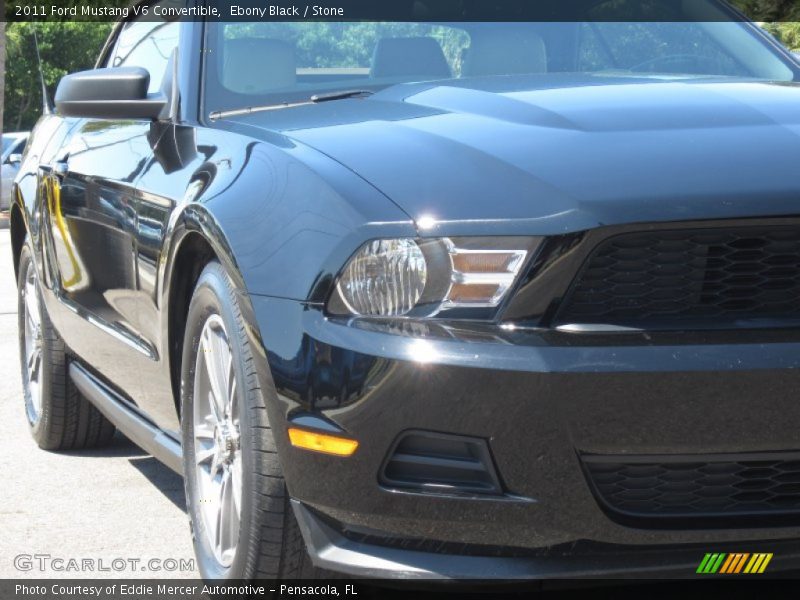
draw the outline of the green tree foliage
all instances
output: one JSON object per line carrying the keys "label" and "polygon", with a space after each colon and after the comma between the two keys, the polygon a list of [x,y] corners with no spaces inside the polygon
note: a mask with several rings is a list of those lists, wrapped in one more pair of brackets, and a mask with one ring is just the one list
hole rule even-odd
{"label": "green tree foliage", "polygon": [[764,28],[772,34],[791,50],[800,51],[800,1],[796,0],[732,0],[732,3],[754,21],[763,23]]}
{"label": "green tree foliage", "polygon": [[[0,22],[0,73],[5,73],[5,59],[6,51],[5,49],[6,45],[5,32],[6,22]],[[5,77],[0,77],[0,136],[4,128],[3,128],[2,123],[4,104],[3,100],[5,85]]]}
{"label": "green tree foliage", "polygon": [[775,36],[785,45],[790,49],[794,51],[800,51],[800,22],[784,22],[780,23],[770,23],[764,24],[765,29]]}
{"label": "green tree foliage", "polygon": [[3,129],[7,131],[26,130],[31,128],[41,114],[42,102],[33,32],[36,28],[43,65],[43,73],[51,98],[61,77],[67,73],[92,68],[112,27],[112,23],[82,22],[66,22],[62,23],[11,23],[7,25],[5,40],[6,44],[5,100],[3,120]]}
{"label": "green tree foliage", "polygon": [[796,0],[727,0],[747,15],[751,20],[759,22],[779,22],[800,21],[800,3]]}

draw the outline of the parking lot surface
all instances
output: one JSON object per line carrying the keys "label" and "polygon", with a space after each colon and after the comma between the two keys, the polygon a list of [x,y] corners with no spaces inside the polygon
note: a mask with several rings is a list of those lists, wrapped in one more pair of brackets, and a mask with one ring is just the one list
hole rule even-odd
{"label": "parking lot surface", "polygon": [[38,449],[28,432],[20,381],[18,352],[16,291],[8,229],[0,230],[0,421],[3,425],[0,440],[0,472],[4,473],[0,492],[0,578],[40,577],[55,578],[133,577],[142,578],[180,578],[196,576],[181,478],[149,456],[118,433],[110,446],[97,450],[61,453],[46,452]]}

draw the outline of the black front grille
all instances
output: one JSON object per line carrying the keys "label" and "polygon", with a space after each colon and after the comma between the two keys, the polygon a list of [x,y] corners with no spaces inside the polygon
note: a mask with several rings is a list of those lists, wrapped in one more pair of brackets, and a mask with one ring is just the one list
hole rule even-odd
{"label": "black front grille", "polygon": [[732,519],[732,526],[756,525],[772,518],[783,524],[800,516],[800,453],[762,453],[749,455],[683,456],[625,456],[583,455],[582,462],[587,478],[598,500],[611,516],[633,525],[652,526],[660,520],[667,526],[690,519],[702,519],[703,525],[712,525],[714,520]]}
{"label": "black front grille", "polygon": [[767,324],[800,318],[800,226],[774,226],[770,227],[737,227],[638,232],[619,235],[600,243],[587,260],[567,294],[555,320],[560,324],[618,324],[645,328],[696,323],[702,328],[725,324]]}

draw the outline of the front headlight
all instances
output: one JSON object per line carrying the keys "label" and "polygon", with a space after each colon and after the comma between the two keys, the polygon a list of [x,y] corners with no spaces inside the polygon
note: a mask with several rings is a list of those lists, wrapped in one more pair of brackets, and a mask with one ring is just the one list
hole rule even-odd
{"label": "front headlight", "polygon": [[523,267],[540,243],[541,238],[519,237],[493,237],[489,238],[446,238],[419,240],[409,239],[374,240],[366,243],[352,256],[338,278],[335,290],[328,304],[328,312],[339,315],[388,317],[411,316],[429,316],[451,309],[497,308],[515,283]]}
{"label": "front headlight", "polygon": [[378,240],[367,243],[348,263],[337,284],[337,292],[348,311],[355,315],[368,315],[395,316],[407,314],[416,306],[423,293],[427,278],[427,265],[421,249],[413,240],[405,239],[396,240]]}

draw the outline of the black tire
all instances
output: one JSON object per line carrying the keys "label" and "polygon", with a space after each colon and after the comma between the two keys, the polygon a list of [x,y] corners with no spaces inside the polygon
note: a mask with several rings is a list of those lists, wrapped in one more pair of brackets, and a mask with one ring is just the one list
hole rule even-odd
{"label": "black tire", "polygon": [[[181,412],[184,479],[194,547],[201,576],[205,579],[228,579],[241,580],[291,578],[314,578],[318,572],[312,565],[290,505],[279,461],[273,432],[268,421],[264,388],[254,365],[254,358],[247,332],[253,327],[245,321],[233,283],[218,261],[206,265],[198,281],[189,307],[182,357]],[[201,513],[201,501],[196,466],[193,410],[196,367],[201,335],[206,324],[211,317],[221,317],[229,343],[236,385],[233,401],[238,403],[239,440],[242,467],[241,484],[241,499],[238,542],[230,565],[224,567],[214,555]]]}
{"label": "black tire", "polygon": [[[18,277],[18,332],[20,348],[20,359],[26,412],[31,433],[39,447],[46,450],[70,450],[94,448],[108,444],[115,432],[115,427],[87,400],[80,394],[68,375],[68,357],[64,343],[52,324],[42,300],[41,290],[32,260],[32,252],[27,239],[20,254]],[[25,296],[30,268],[37,301],[36,306],[40,327],[41,352],[37,378],[41,405],[36,409],[32,400],[31,375],[26,363],[26,315]]]}

